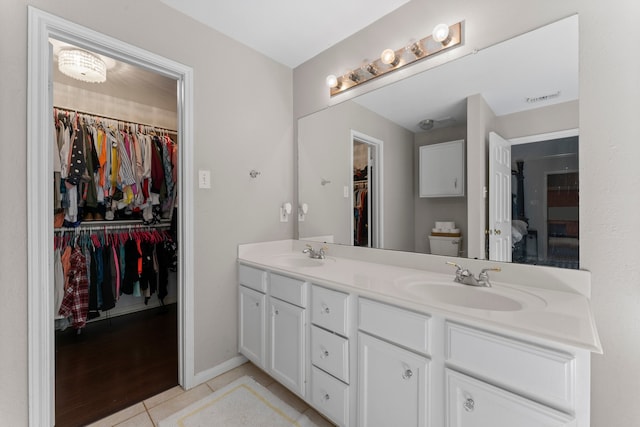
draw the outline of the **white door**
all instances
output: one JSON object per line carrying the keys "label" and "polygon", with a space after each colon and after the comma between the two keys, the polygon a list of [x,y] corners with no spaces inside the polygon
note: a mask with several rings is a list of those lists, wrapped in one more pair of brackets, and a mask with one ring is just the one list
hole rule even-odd
{"label": "white door", "polygon": [[488,231],[489,237],[489,260],[512,262],[511,214],[511,143],[492,131],[489,136],[489,227]]}
{"label": "white door", "polygon": [[270,336],[270,372],[272,376],[301,395],[305,395],[304,379],[305,353],[304,329],[305,325],[304,309],[271,297],[269,305],[271,321]]}
{"label": "white door", "polygon": [[358,333],[358,352],[359,359],[358,370],[358,427],[369,427],[409,426],[414,427],[428,425],[427,402],[428,362],[426,358],[391,344],[372,337],[366,334]]}
{"label": "white door", "polygon": [[266,338],[265,329],[265,295],[261,293],[240,285],[239,290],[240,309],[239,322],[239,352],[245,356],[259,367],[265,367],[265,342]]}
{"label": "white door", "polygon": [[483,382],[450,370],[446,370],[447,402],[446,427],[576,427],[576,421],[573,417]]}

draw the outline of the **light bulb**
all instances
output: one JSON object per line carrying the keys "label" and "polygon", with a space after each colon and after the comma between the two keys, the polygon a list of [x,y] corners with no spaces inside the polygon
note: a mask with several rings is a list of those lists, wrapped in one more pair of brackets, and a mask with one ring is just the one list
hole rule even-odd
{"label": "light bulb", "polygon": [[449,26],[443,23],[437,25],[434,29],[432,33],[432,37],[436,42],[440,42],[441,43],[446,44],[449,37]]}
{"label": "light bulb", "polygon": [[389,64],[393,64],[396,60],[395,53],[392,49],[385,49],[382,53],[380,58],[383,63],[389,65]]}
{"label": "light bulb", "polygon": [[336,76],[332,74],[326,77],[326,85],[330,88],[334,88],[338,86],[338,80]]}

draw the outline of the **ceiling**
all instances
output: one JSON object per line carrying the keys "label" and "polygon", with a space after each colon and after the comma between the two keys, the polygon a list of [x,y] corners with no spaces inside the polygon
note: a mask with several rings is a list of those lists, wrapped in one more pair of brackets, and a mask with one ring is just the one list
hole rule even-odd
{"label": "ceiling", "polygon": [[408,2],[410,0],[325,0],[321,1],[303,0],[278,0],[274,1],[256,0],[211,1],[207,0],[160,0],[165,4],[248,46],[285,65],[294,68],[342,40],[348,37]]}

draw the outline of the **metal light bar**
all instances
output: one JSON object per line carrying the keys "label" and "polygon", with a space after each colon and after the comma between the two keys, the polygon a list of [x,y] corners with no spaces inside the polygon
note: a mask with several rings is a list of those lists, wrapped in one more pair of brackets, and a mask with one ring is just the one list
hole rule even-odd
{"label": "metal light bar", "polygon": [[452,48],[462,43],[462,21],[449,26],[449,33],[445,40],[441,42],[435,40],[432,34],[420,40],[393,52],[395,56],[391,61],[378,59],[348,72],[343,75],[336,78],[337,83],[334,87],[330,87],[330,95],[335,96],[359,85],[433,55]]}

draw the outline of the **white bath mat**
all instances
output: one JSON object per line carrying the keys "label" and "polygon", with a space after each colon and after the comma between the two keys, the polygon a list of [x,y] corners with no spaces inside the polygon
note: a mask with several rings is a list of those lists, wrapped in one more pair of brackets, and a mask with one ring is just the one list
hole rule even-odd
{"label": "white bath mat", "polygon": [[273,427],[288,426],[311,427],[316,426],[309,419],[282,401],[265,388],[248,376],[244,376],[223,388],[161,421],[157,427],[212,427],[216,426],[233,427],[250,426]]}

